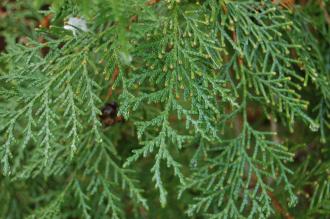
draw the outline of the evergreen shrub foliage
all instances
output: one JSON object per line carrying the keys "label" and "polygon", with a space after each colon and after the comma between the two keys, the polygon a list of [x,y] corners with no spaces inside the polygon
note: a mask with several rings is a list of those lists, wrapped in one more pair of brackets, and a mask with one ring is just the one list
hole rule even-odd
{"label": "evergreen shrub foliage", "polygon": [[0,159],[0,218],[231,218],[330,218],[330,213],[330,84],[330,2],[325,0],[96,0],[2,0],[0,4]]}

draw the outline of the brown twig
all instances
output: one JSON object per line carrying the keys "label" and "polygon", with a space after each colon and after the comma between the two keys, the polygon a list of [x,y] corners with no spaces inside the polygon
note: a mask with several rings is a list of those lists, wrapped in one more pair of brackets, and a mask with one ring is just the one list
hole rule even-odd
{"label": "brown twig", "polygon": [[295,0],[273,0],[271,1],[275,4],[280,4],[282,7],[291,9],[291,7],[292,9],[295,3]]}
{"label": "brown twig", "polygon": [[50,27],[50,23],[52,16],[52,14],[49,14],[45,16],[40,20],[39,24],[39,28],[44,28],[48,29]]}
{"label": "brown twig", "polygon": [[325,19],[329,26],[330,24],[330,16],[323,1],[324,0],[318,0],[320,6],[323,11],[325,18]]}
{"label": "brown twig", "polygon": [[159,0],[150,0],[145,3],[147,6],[151,6],[161,1]]}
{"label": "brown twig", "polygon": [[0,5],[0,17],[6,17],[8,14],[5,7],[3,6],[2,8]]}
{"label": "brown twig", "polygon": [[110,84],[107,95],[107,99],[111,98],[111,97],[113,93],[113,91],[112,87],[118,76],[120,71],[119,70],[119,69],[118,65],[116,65],[113,71],[112,77],[110,83]]}
{"label": "brown twig", "polygon": [[294,217],[292,216],[287,212],[286,211],[281,205],[279,201],[278,201],[276,197],[273,193],[269,191],[268,194],[270,197],[273,205],[276,210],[286,219],[294,219]]}

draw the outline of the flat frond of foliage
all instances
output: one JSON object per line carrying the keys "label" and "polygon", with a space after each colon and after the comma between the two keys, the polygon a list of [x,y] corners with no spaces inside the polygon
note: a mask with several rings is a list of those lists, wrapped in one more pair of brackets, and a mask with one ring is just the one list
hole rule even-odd
{"label": "flat frond of foliage", "polygon": [[[31,4],[6,0],[0,5],[0,34],[6,42],[5,52],[0,51],[0,165],[2,172],[0,179],[0,216],[6,218],[202,218],[269,218],[273,217],[298,218],[327,218],[330,214],[330,168],[328,147],[330,122],[330,1],[212,0],[130,0],[126,1],[102,0],[34,0]],[[114,118],[104,122],[104,108],[110,102],[119,106]],[[87,30],[70,24],[70,17],[86,23]]]}

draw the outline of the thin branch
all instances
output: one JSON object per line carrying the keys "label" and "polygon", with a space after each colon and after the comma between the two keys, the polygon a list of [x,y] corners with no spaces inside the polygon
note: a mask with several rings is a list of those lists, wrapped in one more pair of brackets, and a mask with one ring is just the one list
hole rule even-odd
{"label": "thin branch", "polygon": [[119,67],[116,65],[113,72],[110,84],[107,95],[107,99],[110,99],[112,96],[113,92],[113,88],[112,88],[114,83],[116,80],[118,76],[120,71],[119,72]]}
{"label": "thin branch", "polygon": [[286,219],[293,219],[295,218],[288,213],[290,212],[286,212],[286,210],[282,207],[280,203],[277,199],[276,197],[272,192],[268,191],[268,195],[270,196],[272,203],[275,209]]}

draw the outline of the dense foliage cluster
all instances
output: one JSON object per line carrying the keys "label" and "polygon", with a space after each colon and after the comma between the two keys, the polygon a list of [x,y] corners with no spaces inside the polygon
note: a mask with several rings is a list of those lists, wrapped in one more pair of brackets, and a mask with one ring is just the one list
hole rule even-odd
{"label": "dense foliage cluster", "polygon": [[184,0],[46,0],[23,1],[2,0],[0,4],[0,189],[0,218],[272,218],[330,218],[330,213],[330,70],[330,2],[326,0]]}

